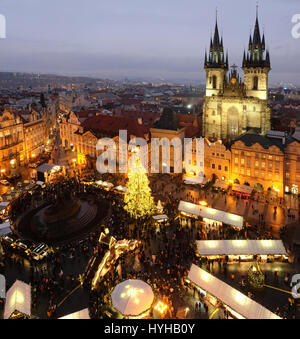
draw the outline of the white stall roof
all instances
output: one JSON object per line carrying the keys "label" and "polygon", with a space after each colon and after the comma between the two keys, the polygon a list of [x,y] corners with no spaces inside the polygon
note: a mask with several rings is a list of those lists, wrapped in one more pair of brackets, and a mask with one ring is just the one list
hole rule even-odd
{"label": "white stall roof", "polygon": [[226,224],[242,228],[244,223],[243,217],[222,211],[206,207],[201,206],[194,204],[188,202],[180,201],[179,206],[179,211],[204,218],[213,220],[225,223]]}
{"label": "white stall roof", "polygon": [[38,173],[39,172],[41,172],[45,173],[49,172],[56,167],[60,167],[56,165],[53,164],[45,163],[41,165],[37,168]]}
{"label": "white stall roof", "polygon": [[5,299],[6,291],[6,281],[4,276],[2,275],[0,275],[0,299]]}
{"label": "white stall roof", "polygon": [[160,215],[153,216],[153,219],[158,220],[167,220],[168,218],[168,216],[164,214]]}
{"label": "white stall roof", "polygon": [[188,279],[196,285],[202,289],[215,297],[220,300],[226,305],[246,319],[280,319],[277,315],[273,313],[261,305],[246,296],[237,290],[208,273],[197,266],[193,264],[188,275]]}
{"label": "white stall roof", "polygon": [[11,202],[0,202],[0,207],[7,207],[10,203]]}
{"label": "white stall roof", "polygon": [[81,319],[90,319],[89,312],[88,308],[83,310],[79,311],[62,317],[58,319],[72,319],[74,320],[79,319],[83,320]]}
{"label": "white stall roof", "polygon": [[45,183],[41,181],[37,181],[36,184],[40,186],[43,186]]}
{"label": "white stall roof", "polygon": [[197,241],[197,246],[199,255],[205,256],[214,255],[287,255],[285,248],[281,240],[205,240],[203,241]]}
{"label": "white stall roof", "polygon": [[183,179],[186,185],[187,184],[196,185],[198,184],[203,185],[208,181],[202,176],[191,176],[185,175],[183,178]]}
{"label": "white stall roof", "polygon": [[251,194],[253,190],[254,189],[249,186],[243,185],[234,184],[232,187],[232,190],[235,191],[246,194]]}
{"label": "white stall roof", "polygon": [[14,312],[17,311],[27,316],[31,316],[31,286],[23,282],[16,280],[12,287],[8,291],[6,297],[4,313],[4,319],[9,319]]}

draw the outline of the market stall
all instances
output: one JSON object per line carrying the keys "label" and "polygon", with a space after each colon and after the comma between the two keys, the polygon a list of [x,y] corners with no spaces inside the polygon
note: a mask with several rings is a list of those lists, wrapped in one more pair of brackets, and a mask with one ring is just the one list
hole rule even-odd
{"label": "market stall", "polygon": [[163,222],[168,220],[168,216],[164,214],[160,215],[153,216],[153,219],[157,222]]}
{"label": "market stall", "polygon": [[86,319],[90,319],[89,311],[88,309],[84,309],[84,310],[79,311],[62,317],[58,319],[78,320],[79,319],[81,320]]}
{"label": "market stall", "polygon": [[232,318],[241,319],[280,319],[278,316],[240,292],[193,264],[187,278],[187,282],[192,284],[199,288],[200,292],[205,296],[206,300],[216,307],[222,304],[229,313]]}
{"label": "market stall", "polygon": [[206,178],[202,176],[198,176],[184,175],[183,179],[185,184],[190,185],[205,185],[207,183],[207,179]]}
{"label": "market stall", "polygon": [[4,312],[4,319],[19,319],[30,318],[31,314],[31,286],[21,281],[17,280],[8,291],[6,297]]}
{"label": "market stall", "polygon": [[207,257],[211,259],[216,259],[227,256],[229,261],[244,260],[253,260],[255,256],[259,256],[261,260],[265,261],[270,260],[288,260],[288,255],[284,246],[283,242],[280,240],[203,240],[197,242],[198,255],[202,257]]}
{"label": "market stall", "polygon": [[111,294],[112,304],[115,309],[123,314],[124,316],[136,318],[136,317],[141,318],[147,316],[148,313],[153,303],[154,299],[154,294],[150,285],[141,280],[126,280],[116,286]]}
{"label": "market stall", "polygon": [[235,194],[248,199],[252,194],[253,190],[254,189],[249,186],[236,184],[233,184],[232,186],[232,190]]}
{"label": "market stall", "polygon": [[243,217],[233,214],[207,207],[198,205],[184,201],[180,201],[178,209],[184,215],[188,217],[192,217],[196,218],[201,217],[204,223],[208,225],[213,224],[224,224],[229,225],[235,227],[239,229],[243,228],[244,222]]}

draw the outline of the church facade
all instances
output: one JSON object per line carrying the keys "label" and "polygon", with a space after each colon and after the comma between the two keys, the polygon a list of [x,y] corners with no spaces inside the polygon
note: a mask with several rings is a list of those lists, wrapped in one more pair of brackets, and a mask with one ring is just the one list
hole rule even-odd
{"label": "church facade", "polygon": [[214,37],[210,42],[210,48],[209,55],[205,54],[205,61],[204,66],[206,73],[206,90],[203,109],[203,136],[209,138],[232,141],[247,131],[253,131],[258,134],[265,135],[271,128],[271,111],[268,105],[268,76],[271,69],[269,52],[266,50],[265,41],[265,35],[261,36],[258,18],[257,16],[253,36],[250,35],[248,51],[244,52],[242,68],[244,75],[244,80],[241,79],[237,71],[237,66],[232,66],[229,72],[228,54],[224,54],[223,38],[220,38],[217,21],[216,23]]}

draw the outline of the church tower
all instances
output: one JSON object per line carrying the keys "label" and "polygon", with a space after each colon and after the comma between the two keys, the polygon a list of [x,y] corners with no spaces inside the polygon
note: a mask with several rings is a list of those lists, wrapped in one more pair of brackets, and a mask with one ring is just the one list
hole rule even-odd
{"label": "church tower", "polygon": [[220,39],[217,20],[216,21],[214,38],[210,40],[210,44],[209,57],[207,57],[207,51],[205,54],[205,61],[204,66],[206,73],[206,96],[212,96],[222,94],[224,88],[224,84],[226,76],[228,69],[228,54],[225,61],[223,42],[223,38]]}
{"label": "church tower", "polygon": [[265,40],[264,33],[261,38],[258,16],[258,11],[257,13],[255,27],[253,37],[253,39],[250,34],[248,50],[247,54],[244,52],[243,62],[244,80],[245,83],[247,96],[257,98],[263,100],[268,100],[268,76],[271,69],[270,63],[270,59],[269,50],[266,51]]}

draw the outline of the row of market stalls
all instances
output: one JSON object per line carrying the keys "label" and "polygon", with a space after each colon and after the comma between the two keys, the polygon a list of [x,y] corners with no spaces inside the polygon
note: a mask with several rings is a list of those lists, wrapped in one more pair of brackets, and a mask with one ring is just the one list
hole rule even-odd
{"label": "row of market stalls", "polygon": [[199,267],[193,264],[190,270],[187,278],[187,282],[198,288],[200,292],[206,299],[210,303],[214,306],[219,308],[221,303],[229,313],[231,318],[236,319],[280,319],[278,316],[240,292],[207,272]]}
{"label": "row of market stalls", "polygon": [[[4,275],[0,275],[0,299],[4,300],[4,319],[30,319],[32,316],[31,304],[32,302],[32,294],[31,296],[32,289],[30,285],[18,280],[17,279],[6,294],[6,283]],[[89,313],[89,309],[85,309],[78,312],[73,313],[60,318],[61,319],[90,319]]]}
{"label": "row of market stalls", "polygon": [[196,218],[203,218],[203,222],[207,224],[211,224],[216,223],[229,225],[239,229],[242,229],[244,225],[244,218],[241,216],[229,213],[219,210],[191,203],[190,202],[180,201],[178,209],[181,213],[183,215],[187,217]]}
{"label": "row of market stalls", "polygon": [[283,240],[202,240],[197,242],[197,246],[198,256],[207,258],[212,259],[218,259],[224,257],[228,257],[228,261],[252,261],[255,257],[260,256],[261,261],[276,260],[288,260],[288,254],[282,241]]}

